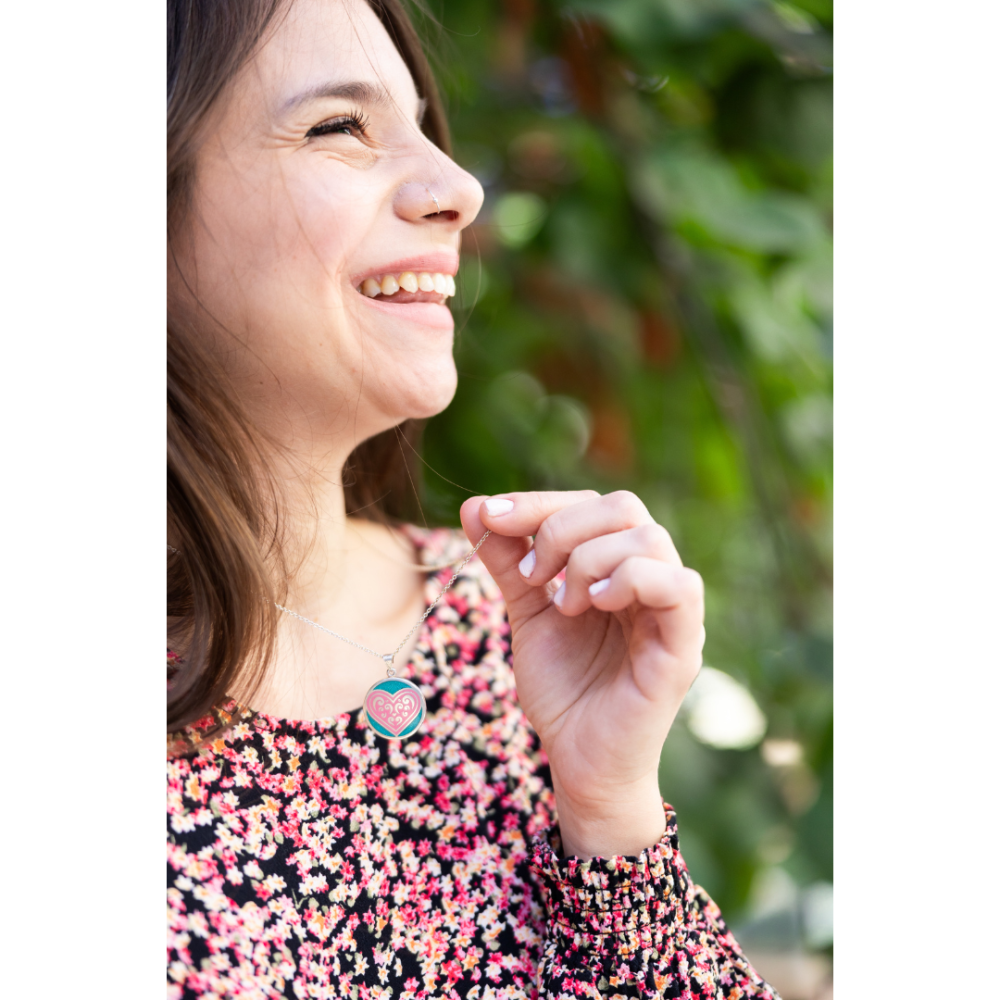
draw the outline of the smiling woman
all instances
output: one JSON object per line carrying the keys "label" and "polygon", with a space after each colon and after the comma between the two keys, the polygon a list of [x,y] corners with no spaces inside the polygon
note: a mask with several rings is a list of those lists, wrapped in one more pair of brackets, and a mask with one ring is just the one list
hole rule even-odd
{"label": "smiling woman", "polygon": [[[271,588],[284,597],[284,552],[278,543],[279,483],[306,467],[314,479],[347,464],[354,482],[345,487],[347,507],[404,514],[409,496],[409,460],[418,429],[414,419],[440,411],[453,394],[452,316],[444,304],[458,266],[458,232],[474,217],[482,197],[478,184],[447,158],[448,136],[430,72],[399,6],[268,2],[171,4],[168,198],[170,215],[170,533],[185,553],[170,573],[174,633],[185,632],[187,652],[172,681],[170,722],[173,728],[196,720],[233,689],[252,696],[274,643],[275,618],[254,596]],[[409,272],[445,277],[446,287],[389,296],[388,280],[396,273],[407,286]],[[360,287],[375,274],[386,287],[375,301]],[[204,524],[221,521],[228,530],[205,532]],[[402,45],[393,47],[383,23]]]}
{"label": "smiling woman", "polygon": [[675,816],[658,795],[659,750],[701,663],[703,600],[699,574],[684,567],[668,535],[633,494],[528,493],[472,498],[460,510],[464,531],[416,529],[403,521],[417,422],[447,407],[456,387],[451,310],[462,234],[483,203],[479,183],[450,159],[444,117],[414,32],[397,0],[170,0],[168,185],[169,266],[168,727],[169,990],[171,996],[535,996],[775,996],[745,960],[711,900],[690,879],[678,849]]}

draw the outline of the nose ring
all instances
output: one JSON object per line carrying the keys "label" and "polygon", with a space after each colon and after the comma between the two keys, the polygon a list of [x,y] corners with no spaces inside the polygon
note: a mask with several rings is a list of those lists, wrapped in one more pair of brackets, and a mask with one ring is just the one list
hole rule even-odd
{"label": "nose ring", "polygon": [[441,209],[437,197],[432,193],[428,187],[427,189],[429,194],[435,205],[437,213],[440,213]]}

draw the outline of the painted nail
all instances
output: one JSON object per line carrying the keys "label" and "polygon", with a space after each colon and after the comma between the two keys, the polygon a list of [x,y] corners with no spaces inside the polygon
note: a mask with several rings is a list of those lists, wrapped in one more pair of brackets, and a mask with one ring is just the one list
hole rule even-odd
{"label": "painted nail", "polygon": [[553,596],[553,601],[557,607],[561,608],[565,599],[566,585],[564,580],[561,584]]}
{"label": "painted nail", "polygon": [[492,516],[498,516],[509,513],[513,509],[514,505],[512,500],[501,498],[494,498],[485,500],[485,506],[488,513]]}
{"label": "painted nail", "polygon": [[531,549],[519,563],[519,571],[523,577],[527,578],[531,576],[536,564],[536,557],[535,550]]}
{"label": "painted nail", "polygon": [[588,589],[591,596],[596,596],[608,589],[611,583],[610,578],[605,578],[590,585]]}

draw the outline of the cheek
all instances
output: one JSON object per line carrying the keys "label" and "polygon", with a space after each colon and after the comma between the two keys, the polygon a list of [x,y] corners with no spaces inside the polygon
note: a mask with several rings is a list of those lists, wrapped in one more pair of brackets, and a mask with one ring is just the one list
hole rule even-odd
{"label": "cheek", "polygon": [[376,214],[374,202],[361,178],[349,175],[345,177],[330,169],[319,176],[307,175],[296,184],[288,183],[286,190],[286,202],[275,221],[281,232],[281,242],[285,249],[280,262],[286,270],[308,281],[320,280],[318,291],[322,300],[327,300],[330,290],[338,295],[342,292],[350,261],[372,226]]}
{"label": "cheek", "polygon": [[333,172],[304,171],[304,176],[277,169],[273,171],[207,179],[211,195],[204,198],[201,216],[205,227],[198,254],[199,276],[209,280],[224,296],[227,286],[235,288],[258,315],[291,309],[298,313],[309,306],[330,308],[332,295],[339,299],[343,275],[352,250],[357,246],[370,225],[371,207],[356,183],[347,184]]}

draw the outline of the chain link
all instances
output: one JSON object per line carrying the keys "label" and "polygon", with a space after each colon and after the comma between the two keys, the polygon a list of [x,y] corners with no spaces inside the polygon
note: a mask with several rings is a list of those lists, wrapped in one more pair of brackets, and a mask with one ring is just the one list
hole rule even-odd
{"label": "chain link", "polygon": [[491,529],[487,529],[484,535],[464,559],[449,581],[442,589],[436,599],[428,607],[402,640],[391,653],[381,654],[372,649],[354,641],[303,616],[294,611],[275,602],[275,606],[280,611],[367,653],[387,662],[387,674],[391,677],[396,673],[392,665],[395,658],[413,635],[422,625],[457,580],[465,568],[491,533]]}
{"label": "chain link", "polygon": [[383,655],[370,648],[358,643],[315,622],[308,619],[294,611],[275,602],[275,607],[282,612],[318,629],[363,651],[382,659]]}

